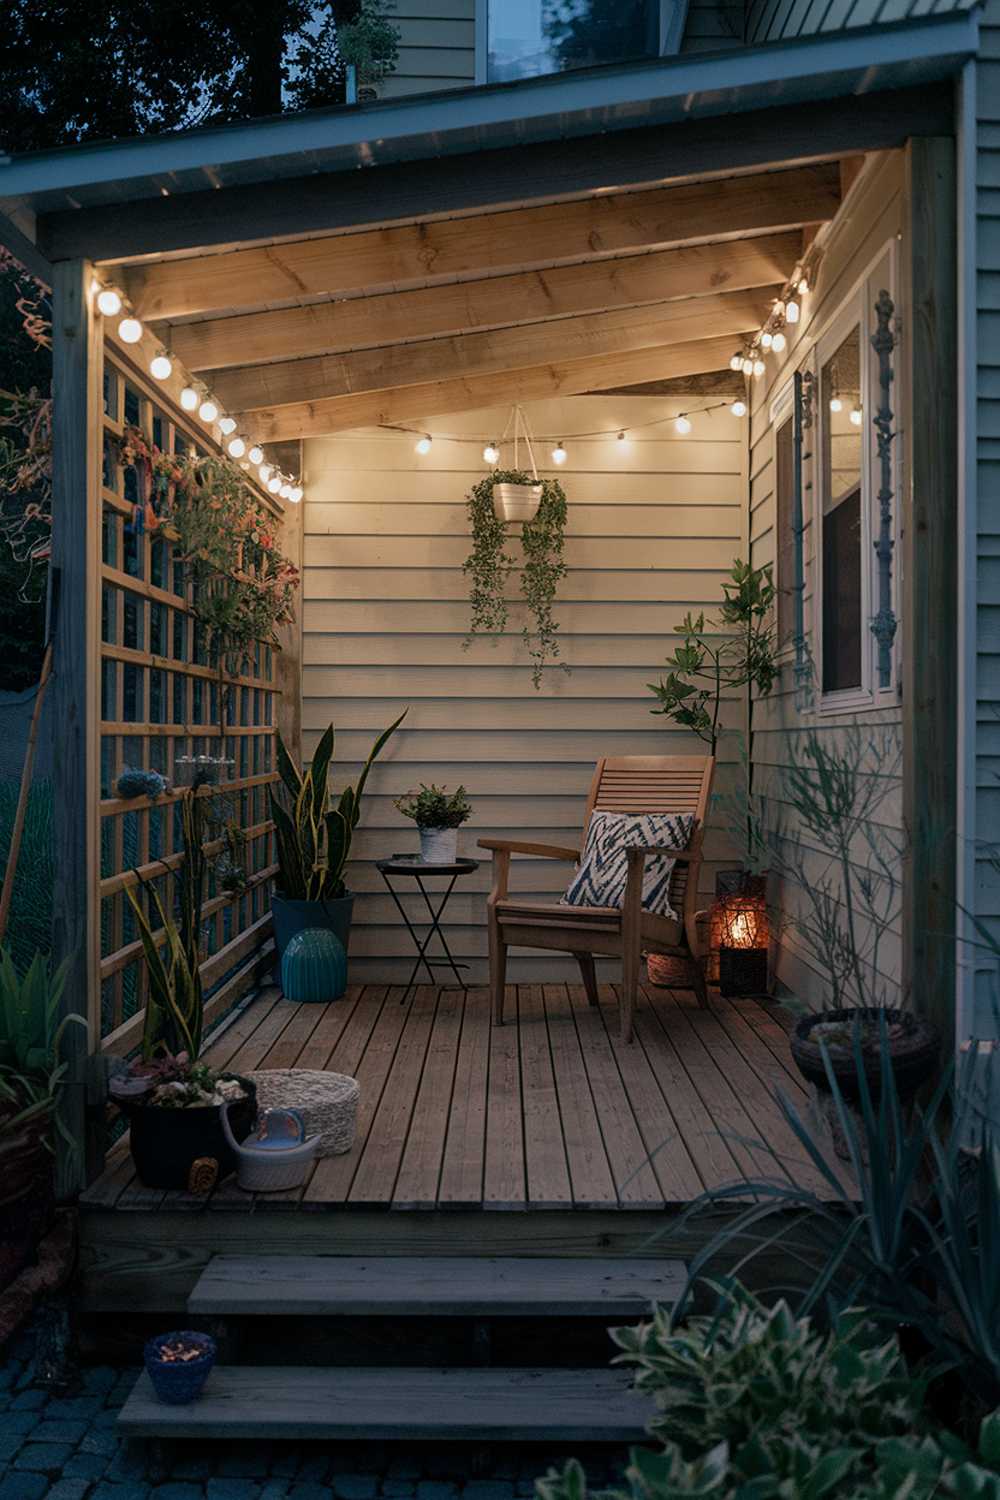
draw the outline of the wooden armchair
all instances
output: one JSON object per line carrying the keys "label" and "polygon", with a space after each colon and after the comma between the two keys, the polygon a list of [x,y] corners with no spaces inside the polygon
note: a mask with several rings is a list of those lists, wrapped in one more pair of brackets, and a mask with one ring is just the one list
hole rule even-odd
{"label": "wooden armchair", "polygon": [[[697,934],[698,881],[703,835],[714,769],[712,756],[635,756],[606,758],[597,762],[587,801],[581,846],[573,847],[494,839],[479,840],[479,847],[493,851],[493,880],[488,902],[488,924],[491,996],[495,1022],[502,1025],[508,946],[529,947],[571,952],[577,960],[590,1004],[598,1004],[595,955],[620,957],[623,968],[621,1035],[630,1042],[643,951],[651,951],[690,959],[692,985],[701,1005],[708,1003]],[[644,862],[649,848],[628,849],[628,873],[623,907],[587,907],[524,901],[507,894],[512,853],[579,862],[593,810],[618,813],[678,813],[696,817],[688,848],[680,852],[669,850],[676,863],[671,879],[671,903],[680,920],[645,911],[641,904]]]}

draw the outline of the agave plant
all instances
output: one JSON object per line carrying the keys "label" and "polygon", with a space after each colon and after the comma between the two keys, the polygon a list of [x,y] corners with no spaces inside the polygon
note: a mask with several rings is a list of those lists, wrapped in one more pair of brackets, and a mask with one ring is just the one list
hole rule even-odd
{"label": "agave plant", "polygon": [[[60,1060],[63,1036],[70,1025],[87,1026],[84,1017],[72,1013],[60,1019],[60,1010],[68,969],[68,959],[51,972],[47,959],[37,951],[23,977],[19,975],[8,949],[0,946],[0,1116],[5,1136],[52,1113],[68,1064]],[[68,1146],[76,1146],[59,1120],[56,1126]]]}
{"label": "agave plant", "polygon": [[346,786],[336,807],[331,808],[328,784],[330,763],[335,745],[335,733],[332,723],[322,735],[309,769],[303,772],[295,764],[279,734],[277,742],[277,763],[283,790],[269,789],[272,815],[275,825],[280,876],[280,894],[290,900],[320,901],[337,899],[345,895],[344,869],[349,856],[353,833],[359,821],[363,793],[372,765],[405,716],[406,710],[376,739],[363,768],[356,787]]}

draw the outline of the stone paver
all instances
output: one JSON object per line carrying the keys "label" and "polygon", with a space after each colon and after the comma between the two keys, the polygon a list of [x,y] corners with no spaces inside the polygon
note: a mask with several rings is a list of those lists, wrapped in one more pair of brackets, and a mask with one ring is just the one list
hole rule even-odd
{"label": "stone paver", "polygon": [[[152,1468],[141,1445],[122,1442],[114,1427],[137,1373],[104,1366],[82,1369],[76,1390],[60,1395],[33,1388],[32,1375],[33,1340],[29,1331],[0,1353],[0,1500],[532,1500],[534,1477],[545,1473],[553,1460],[530,1453],[498,1453],[487,1470],[463,1448],[399,1447],[248,1442],[181,1442],[168,1446]],[[585,1464],[598,1489],[621,1472],[621,1455],[613,1466]]]}

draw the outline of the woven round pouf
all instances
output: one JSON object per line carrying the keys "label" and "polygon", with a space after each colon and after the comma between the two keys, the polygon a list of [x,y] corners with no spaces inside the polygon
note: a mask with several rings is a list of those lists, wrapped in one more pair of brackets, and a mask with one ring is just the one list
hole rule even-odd
{"label": "woven round pouf", "polygon": [[329,1072],[290,1069],[286,1070],[262,1070],[249,1074],[256,1086],[258,1107],[261,1111],[281,1107],[295,1108],[303,1114],[307,1136],[319,1134],[321,1138],[318,1156],[349,1152],[354,1144],[360,1088],[356,1080],[348,1076]]}

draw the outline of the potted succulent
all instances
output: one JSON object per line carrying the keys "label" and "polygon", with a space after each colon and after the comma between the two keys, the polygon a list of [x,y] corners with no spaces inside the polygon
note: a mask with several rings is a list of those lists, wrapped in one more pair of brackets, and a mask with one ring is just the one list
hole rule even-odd
{"label": "potted succulent", "polygon": [[347,950],[354,898],[347,890],[344,875],[354,831],[359,821],[363,792],[374,761],[405,716],[407,709],[376,740],[355,787],[345,787],[336,806],[330,808],[329,769],[336,739],[332,723],[322,735],[308,771],[297,768],[279,734],[277,741],[278,788],[269,788],[271,809],[275,827],[279,872],[271,903],[279,968],[288,943],[295,934],[308,929],[330,928]]}
{"label": "potted succulent", "polygon": [[454,864],[457,857],[458,828],[471,816],[472,810],[463,785],[449,795],[446,788],[421,784],[419,790],[410,792],[395,800],[395,806],[402,815],[413,820],[419,831],[422,861],[427,864]]}
{"label": "potted succulent", "polygon": [[150,1339],[144,1347],[144,1363],[155,1392],[160,1402],[173,1405],[190,1404],[200,1397],[209,1374],[215,1362],[217,1348],[215,1340],[207,1334],[191,1330],[170,1332]]}
{"label": "potted succulent", "polygon": [[54,1136],[58,1127],[56,1108],[67,1064],[59,1061],[62,1035],[70,1023],[86,1026],[82,1017],[70,1016],[59,1022],[59,1010],[66,977],[66,964],[51,972],[46,959],[37,951],[24,976],[19,975],[7,948],[0,946],[0,1292],[10,1283],[30,1260],[50,1223],[54,1207]]}

